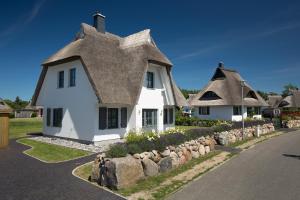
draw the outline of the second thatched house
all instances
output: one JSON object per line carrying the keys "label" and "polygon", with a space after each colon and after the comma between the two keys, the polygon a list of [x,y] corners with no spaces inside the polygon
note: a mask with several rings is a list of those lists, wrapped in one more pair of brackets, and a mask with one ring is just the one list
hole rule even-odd
{"label": "second thatched house", "polygon": [[281,108],[288,110],[300,110],[300,91],[298,90],[291,90],[289,95],[284,98],[279,102],[278,107]]}
{"label": "second thatched house", "polygon": [[[193,96],[189,101],[190,106],[194,109],[193,115],[199,118],[204,119],[216,119],[225,120],[238,121],[242,120],[242,113],[245,118],[249,117],[256,118],[261,118],[261,113],[262,107],[268,107],[268,105],[259,94],[246,83],[244,83],[243,90],[243,98],[242,95],[242,89],[243,79],[237,71],[224,68],[224,63],[220,63],[216,70],[213,76],[207,86],[196,95]],[[242,98],[244,103],[244,109],[242,109]],[[244,113],[241,111],[244,110]]]}

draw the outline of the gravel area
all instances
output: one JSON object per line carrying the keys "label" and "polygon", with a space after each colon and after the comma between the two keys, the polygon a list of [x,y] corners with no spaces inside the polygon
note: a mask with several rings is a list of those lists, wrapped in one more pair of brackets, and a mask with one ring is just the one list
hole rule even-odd
{"label": "gravel area", "polygon": [[124,141],[120,139],[116,140],[110,140],[98,142],[95,144],[85,144],[78,142],[66,139],[53,137],[41,136],[36,137],[28,138],[34,140],[51,144],[59,145],[61,146],[68,147],[72,148],[79,149],[96,153],[100,153],[105,151],[108,149],[109,145],[120,142],[122,142]]}

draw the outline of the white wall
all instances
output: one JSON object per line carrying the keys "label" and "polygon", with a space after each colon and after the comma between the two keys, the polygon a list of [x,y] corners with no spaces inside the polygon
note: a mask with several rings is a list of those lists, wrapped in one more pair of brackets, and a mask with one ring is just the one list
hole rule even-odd
{"label": "white wall", "polygon": [[[95,133],[95,125],[98,124],[98,101],[80,61],[76,60],[71,62],[49,67],[36,104],[44,107],[44,121],[43,119],[44,126],[43,130],[44,134],[49,135],[92,141]],[[46,126],[47,108],[63,108],[63,119],[61,128],[56,127],[52,127],[52,116],[51,119],[51,127]],[[69,79],[68,77],[70,68],[76,68],[76,87],[69,87],[68,84]],[[57,88],[58,78],[58,71],[64,70],[65,75],[64,82],[64,88]],[[51,113],[53,116],[53,109]]]}
{"label": "white wall", "polygon": [[[154,73],[154,88],[146,88],[146,76],[145,74],[144,84],[141,90],[140,96],[137,104],[135,108],[136,116],[136,129],[141,130],[142,128],[142,109],[157,109],[157,127],[158,131],[162,131],[171,127],[175,126],[175,105],[172,91],[171,89],[170,80],[165,67],[159,66],[150,63],[147,70]],[[163,111],[164,107],[173,107],[174,112],[173,114],[174,120],[173,124],[165,125],[164,127],[163,120]]]}
{"label": "white wall", "polygon": [[[242,121],[242,115],[233,115],[233,106],[210,106],[210,115],[199,115],[199,107],[195,107],[194,116],[199,118],[202,119],[223,120],[238,121]],[[244,110],[244,119],[248,118],[247,117],[247,108],[245,105]],[[253,118],[260,119],[261,119],[261,115],[254,115]]]}
{"label": "white wall", "polygon": [[[120,107],[126,107],[125,105],[100,105],[83,67],[80,61],[78,60],[50,67],[49,67],[36,104],[44,107],[43,133],[49,135],[91,141],[99,141],[119,138],[125,135],[128,131],[142,128],[142,109],[158,109],[158,130],[161,131],[174,126],[175,120],[175,113],[174,100],[168,75],[165,67],[150,64],[148,70],[154,73],[155,82],[154,83],[155,89],[150,89],[144,86],[142,87],[140,97],[136,106],[127,107],[127,118],[128,121],[127,128],[123,128],[99,130],[99,107],[103,106],[115,108],[119,108],[119,128],[121,122],[120,115],[121,117]],[[51,127],[46,126],[47,108],[52,108],[51,113],[53,116],[53,108],[63,108],[63,114],[62,127],[60,128],[52,126],[53,117],[51,115]],[[163,125],[163,112],[164,106],[169,106],[174,108],[174,123],[169,125]],[[68,87],[69,75],[69,69],[76,68],[76,87]],[[64,70],[64,88],[58,88],[58,72]]]}

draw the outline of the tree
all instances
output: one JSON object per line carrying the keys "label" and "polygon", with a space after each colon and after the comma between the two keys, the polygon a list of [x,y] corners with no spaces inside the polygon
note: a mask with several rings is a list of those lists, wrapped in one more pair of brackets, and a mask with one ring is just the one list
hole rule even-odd
{"label": "tree", "polygon": [[198,94],[196,93],[200,92],[200,90],[192,89],[181,89],[180,87],[180,89],[182,93],[186,99],[189,97],[189,94]]}
{"label": "tree", "polygon": [[268,93],[258,90],[257,89],[257,93],[265,100],[268,100]]}
{"label": "tree", "polygon": [[17,96],[15,99],[15,101],[10,101],[12,100],[6,99],[4,100],[6,104],[8,104],[12,109],[16,110],[24,108],[28,105],[29,102],[27,101],[22,100],[21,98]]}
{"label": "tree", "polygon": [[298,87],[297,86],[290,83],[284,86],[284,90],[282,92],[282,96],[285,97],[291,94],[291,91],[289,90],[298,90]]}

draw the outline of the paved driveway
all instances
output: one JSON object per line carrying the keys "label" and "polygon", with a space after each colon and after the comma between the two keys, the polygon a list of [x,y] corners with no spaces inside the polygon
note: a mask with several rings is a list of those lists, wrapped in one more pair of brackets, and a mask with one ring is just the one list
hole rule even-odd
{"label": "paved driveway", "polygon": [[67,162],[55,164],[47,164],[25,155],[21,152],[29,148],[28,147],[17,143],[15,140],[11,140],[8,148],[0,150],[0,199],[3,200],[78,200],[117,200],[123,199],[111,193],[96,187],[77,178],[72,175],[72,170],[78,166],[89,161],[93,160],[94,156],[91,156]]}
{"label": "paved driveway", "polygon": [[204,176],[188,185],[183,189],[169,198],[172,200],[215,200],[217,199],[228,200],[293,200],[300,199],[300,131],[294,131],[278,137],[273,138],[269,140],[259,144],[253,148],[243,152],[239,155],[211,172],[204,175]]}

